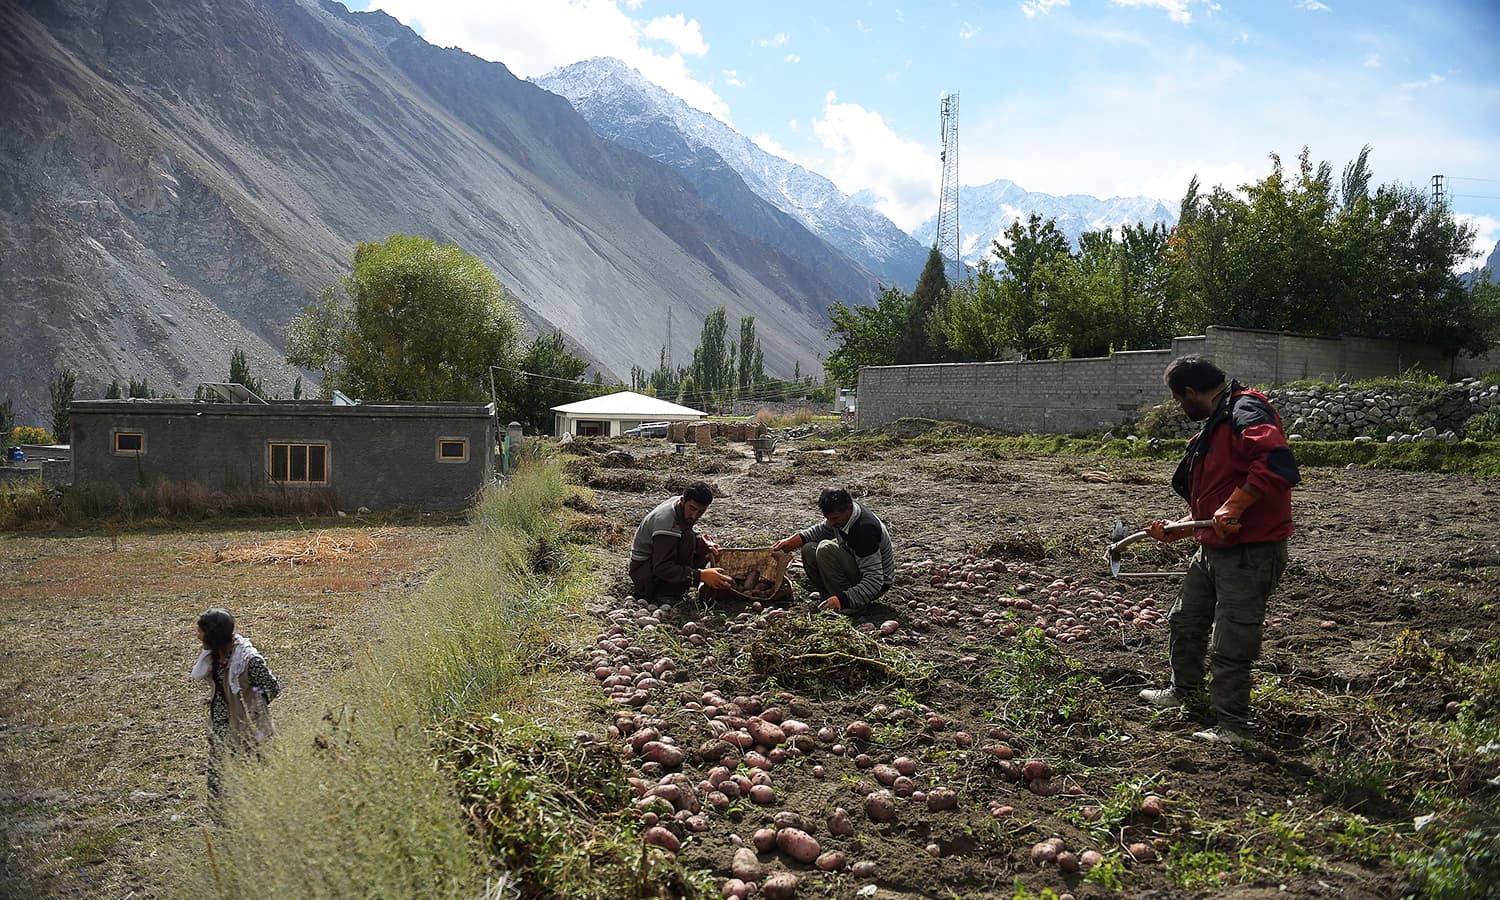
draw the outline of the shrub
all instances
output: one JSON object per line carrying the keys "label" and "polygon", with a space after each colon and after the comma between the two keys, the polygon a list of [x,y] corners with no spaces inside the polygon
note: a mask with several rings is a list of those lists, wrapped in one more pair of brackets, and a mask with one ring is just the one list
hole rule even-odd
{"label": "shrub", "polygon": [[9,445],[26,444],[50,444],[55,443],[52,434],[43,427],[25,426],[17,426],[12,429],[9,439]]}
{"label": "shrub", "polygon": [[1492,409],[1488,412],[1470,417],[1464,424],[1464,433],[1467,438],[1474,441],[1500,441],[1500,410]]}

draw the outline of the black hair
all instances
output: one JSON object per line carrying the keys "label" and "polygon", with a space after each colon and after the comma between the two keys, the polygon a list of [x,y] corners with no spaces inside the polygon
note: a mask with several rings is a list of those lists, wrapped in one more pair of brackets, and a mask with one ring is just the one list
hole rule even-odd
{"label": "black hair", "polygon": [[713,498],[713,489],[705,482],[700,481],[692,484],[684,490],[682,496],[684,500],[691,500],[706,506],[711,505]]}
{"label": "black hair", "polygon": [[832,513],[840,512],[852,508],[853,500],[848,490],[841,488],[825,488],[821,492],[817,502],[819,510],[826,515]]}
{"label": "black hair", "polygon": [[1177,357],[1167,367],[1164,374],[1164,382],[1175,396],[1183,394],[1188,387],[1201,392],[1223,385],[1227,374],[1208,359],[1194,355]]}
{"label": "black hair", "polygon": [[198,618],[197,624],[204,634],[204,643],[207,648],[216,650],[221,649],[230,643],[234,638],[235,618],[226,608],[210,608]]}

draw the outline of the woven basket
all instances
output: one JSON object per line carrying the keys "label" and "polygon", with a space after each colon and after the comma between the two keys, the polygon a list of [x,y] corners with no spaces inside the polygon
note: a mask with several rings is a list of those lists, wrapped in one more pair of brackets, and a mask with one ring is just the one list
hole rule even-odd
{"label": "woven basket", "polygon": [[[793,554],[773,551],[768,548],[721,548],[716,565],[736,582],[736,586],[712,592],[719,598],[731,597],[749,602],[784,601],[792,597],[792,586],[786,570]],[[769,596],[749,593],[742,586],[747,576],[753,574],[760,580],[770,581],[777,586]]]}

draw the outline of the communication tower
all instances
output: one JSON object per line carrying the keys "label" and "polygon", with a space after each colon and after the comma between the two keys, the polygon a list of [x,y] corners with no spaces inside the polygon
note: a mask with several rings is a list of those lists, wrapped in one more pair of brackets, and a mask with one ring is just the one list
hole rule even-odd
{"label": "communication tower", "polygon": [[954,273],[949,282],[957,283],[963,276],[959,222],[958,189],[958,130],[959,92],[952,92],[940,99],[940,116],[942,147],[941,155],[942,173],[939,212],[934,247],[953,264]]}

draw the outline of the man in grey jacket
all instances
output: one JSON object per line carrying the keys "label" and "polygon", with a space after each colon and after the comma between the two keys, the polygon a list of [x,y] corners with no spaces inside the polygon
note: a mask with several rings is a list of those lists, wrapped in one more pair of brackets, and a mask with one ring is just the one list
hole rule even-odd
{"label": "man in grey jacket", "polygon": [[733,581],[721,569],[710,566],[719,551],[717,544],[698,534],[694,528],[713,499],[712,489],[705,482],[697,482],[686,489],[682,495],[668,498],[647,514],[635,533],[628,570],[638,597],[648,602],[675,602],[701,582],[712,588],[728,587]]}
{"label": "man in grey jacket", "polygon": [[777,552],[801,549],[804,568],[813,591],[824,598],[820,607],[835,610],[851,610],[861,607],[885,593],[893,583],[895,567],[891,541],[887,529],[877,516],[854,501],[846,488],[830,489],[821,491],[817,504],[826,520],[772,544]]}

